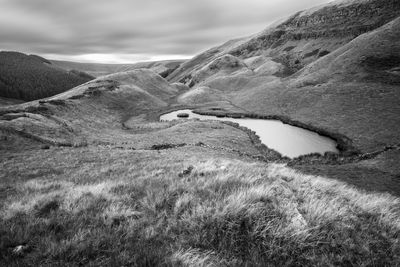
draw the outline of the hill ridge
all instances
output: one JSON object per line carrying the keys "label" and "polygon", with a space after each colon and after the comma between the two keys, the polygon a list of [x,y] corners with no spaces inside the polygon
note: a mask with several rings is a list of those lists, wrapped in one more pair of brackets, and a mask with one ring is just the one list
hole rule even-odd
{"label": "hill ridge", "polygon": [[68,71],[58,68],[45,59],[35,55],[28,55],[18,52],[12,52],[0,51],[0,96],[28,101],[48,97],[72,88],[94,78],[82,72],[72,70]]}

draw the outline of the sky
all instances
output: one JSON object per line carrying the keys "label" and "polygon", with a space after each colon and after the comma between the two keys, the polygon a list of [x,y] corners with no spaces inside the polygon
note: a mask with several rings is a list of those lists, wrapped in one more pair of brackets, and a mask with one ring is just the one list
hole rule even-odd
{"label": "sky", "polygon": [[30,54],[37,54],[47,58],[83,62],[108,63],[130,63],[142,61],[189,58],[205,50],[229,40],[257,33],[273,22],[302,10],[326,3],[332,0],[79,0],[0,0],[0,50],[24,52]]}

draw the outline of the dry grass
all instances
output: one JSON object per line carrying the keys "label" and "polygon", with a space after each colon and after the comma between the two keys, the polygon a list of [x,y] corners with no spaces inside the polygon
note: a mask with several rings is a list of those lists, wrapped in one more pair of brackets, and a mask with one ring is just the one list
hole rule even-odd
{"label": "dry grass", "polygon": [[[303,265],[394,265],[399,262],[400,200],[388,194],[370,194],[359,191],[340,182],[320,177],[302,174],[283,165],[258,163],[233,157],[226,153],[212,151],[202,148],[181,148],[163,151],[141,151],[111,150],[89,147],[85,148],[65,148],[52,151],[53,159],[49,160],[44,151],[34,151],[30,154],[13,154],[2,158],[2,191],[8,189],[1,208],[0,233],[0,260],[7,265],[60,265],[73,264],[154,266],[159,265],[182,266]],[[12,248],[22,244],[30,248],[20,256],[13,255]],[[13,170],[15,162],[26,162],[17,175]],[[182,173],[190,166],[194,169]],[[41,169],[49,172],[37,173]]]}

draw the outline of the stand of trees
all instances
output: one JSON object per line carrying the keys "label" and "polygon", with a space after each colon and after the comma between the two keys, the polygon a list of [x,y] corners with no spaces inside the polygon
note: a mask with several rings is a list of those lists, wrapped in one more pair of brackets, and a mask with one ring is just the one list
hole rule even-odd
{"label": "stand of trees", "polygon": [[60,68],[51,65],[51,63],[47,60],[38,56],[32,55],[29,56],[22,53],[14,52],[0,52],[0,96],[8,98],[20,99],[22,100],[29,101],[47,97],[63,92],[93,79],[93,77],[85,73],[74,71],[66,71]]}

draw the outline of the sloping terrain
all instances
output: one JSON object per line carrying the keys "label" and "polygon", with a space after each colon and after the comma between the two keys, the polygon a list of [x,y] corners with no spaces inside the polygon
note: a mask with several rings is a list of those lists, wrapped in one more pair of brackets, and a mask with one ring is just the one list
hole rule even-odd
{"label": "sloping terrain", "polygon": [[[184,64],[167,78],[172,81],[180,80],[194,88],[206,86],[219,91],[233,104],[248,111],[262,114],[287,116],[300,121],[343,134],[353,140],[355,146],[366,153],[386,146],[400,143],[398,131],[400,109],[399,104],[399,58],[400,50],[399,19],[395,19],[400,13],[400,2],[391,0],[379,1],[359,1],[339,1],[298,13],[287,19],[274,24],[262,32],[248,38],[232,41],[198,56]],[[244,71],[220,72],[217,67],[211,73],[209,69],[223,58],[235,59]]]}
{"label": "sloping terrain", "polygon": [[96,139],[96,136],[105,136],[107,140],[112,139],[113,132],[121,129],[124,121],[132,116],[160,109],[165,109],[169,104],[180,92],[177,88],[170,85],[161,77],[149,70],[143,69],[109,75],[94,80],[58,95],[48,98],[23,104],[0,108],[0,128],[4,134],[11,133],[18,135],[41,141],[41,142],[59,145],[83,145],[89,140]]}
{"label": "sloping terrain", "polygon": [[245,39],[236,39],[227,42],[219,47],[212,48],[196,56],[191,59],[186,61],[180,65],[177,69],[167,76],[167,79],[172,82],[180,82],[190,84],[192,76],[191,72],[198,70],[217,58],[226,54],[228,54],[225,51],[234,46],[245,41]]}
{"label": "sloping terrain", "polygon": [[[273,25],[259,34],[231,41],[203,53],[184,63],[164,79],[156,73],[142,68],[103,76],[51,97],[20,104],[6,99],[0,111],[0,266],[43,265],[148,266],[262,266],[266,264],[273,266],[397,266],[400,261],[400,198],[400,127],[399,55],[400,51],[400,2],[391,0],[344,0],[303,11]],[[229,114],[276,115],[337,134],[349,140],[357,150],[352,154],[310,155],[289,160],[266,154],[253,134],[235,124],[212,121],[187,120],[160,122],[158,116],[171,111],[194,108],[210,113]],[[32,59],[43,61],[39,56]]]}
{"label": "sloping terrain", "polygon": [[283,64],[287,67],[286,75],[292,74],[306,65],[344,45],[356,37],[380,27],[396,18],[400,11],[400,3],[396,0],[361,0],[357,1],[336,1],[307,11],[299,12],[285,20],[273,24],[262,32],[249,37],[230,41],[218,47],[212,48],[188,61],[170,75],[167,79],[174,81],[189,79],[192,72],[199,69],[218,57],[228,54],[244,59],[261,55],[271,57],[276,61]]}
{"label": "sloping terrain", "polygon": [[145,266],[253,266],[268,264],[285,266],[298,265],[305,266],[356,265],[396,266],[400,260],[398,237],[400,233],[399,199],[387,194],[375,194],[359,191],[343,183],[316,176],[305,175],[279,164],[267,164],[226,152],[199,147],[184,147],[166,150],[135,150],[91,146],[79,148],[52,148],[48,150],[34,150],[27,153],[1,153],[0,218],[0,262],[7,266],[42,265]]}
{"label": "sloping terrain", "polygon": [[142,68],[149,69],[164,77],[168,76],[171,72],[178,68],[185,60],[168,60],[160,61],[142,62],[131,64],[111,64],[89,63],[82,63],[66,61],[51,60],[52,64],[53,64],[68,71],[73,69],[81,71],[89,74],[93,76],[98,77],[106,75],[115,73],[128,71]]}
{"label": "sloping terrain", "polygon": [[215,102],[214,103],[219,101],[224,100],[224,98],[223,94],[219,90],[215,90],[209,87],[204,86],[202,87],[197,87],[179,96],[178,102],[182,103],[195,105],[198,104],[202,104],[211,102]]}
{"label": "sloping terrain", "polygon": [[330,81],[343,82],[350,81],[371,82],[387,84],[400,85],[400,74],[399,70],[400,64],[400,40],[399,36],[400,28],[400,18],[398,18],[380,28],[365,34],[357,38],[326,56],[312,63],[299,72],[299,77],[296,77],[296,81],[299,85],[308,84],[318,84]]}
{"label": "sloping terrain", "polygon": [[0,96],[8,98],[13,98],[28,101],[51,96],[70,89],[76,86],[84,83],[94,78],[85,73],[74,70],[66,71],[60,68],[54,66],[47,60],[38,56],[32,55],[29,56],[18,52],[6,52],[2,51],[0,54]]}
{"label": "sloping terrain", "polygon": [[400,76],[396,70],[400,64],[398,57],[400,53],[400,19],[397,19],[376,30],[362,35],[328,55],[312,63],[296,74],[285,80],[280,80],[277,84],[257,85],[245,84],[241,92],[233,96],[234,102],[240,106],[249,107],[251,111],[285,114],[295,118],[328,128],[332,131],[339,131],[352,138],[357,146],[368,151],[376,149],[384,144],[389,145],[400,143],[398,135],[398,128],[400,109],[400,96],[399,89]]}
{"label": "sloping terrain", "polygon": [[[182,103],[193,104],[191,95],[196,96],[206,88],[213,88],[208,95],[200,94],[202,99],[211,100],[215,96],[223,96],[224,100],[241,109],[243,114],[278,115],[346,136],[360,152],[375,155],[389,148],[397,147],[400,143],[400,99],[399,80],[400,30],[399,26],[400,2],[388,0],[382,1],[356,0],[358,1],[337,1],[305,11],[299,12],[287,19],[275,23],[262,32],[246,38],[231,41],[203,53],[186,62],[166,79],[184,82],[193,88],[179,98]],[[369,190],[399,192],[400,171],[393,167],[399,154],[395,151],[382,153],[379,161],[355,162],[341,165],[307,163],[301,162],[296,168],[316,174],[327,175]],[[216,71],[202,79],[195,79],[202,71],[222,58],[229,56],[244,64],[249,71],[234,75]],[[212,111],[221,104],[216,99],[213,106],[209,103],[202,111],[211,114],[229,113],[229,110]]]}
{"label": "sloping terrain", "polygon": [[219,76],[225,76],[237,74],[249,71],[251,72],[243,62],[239,59],[231,55],[224,55],[214,60],[196,72],[192,73],[192,80],[190,85],[197,84],[203,82],[207,79],[212,79]]}

